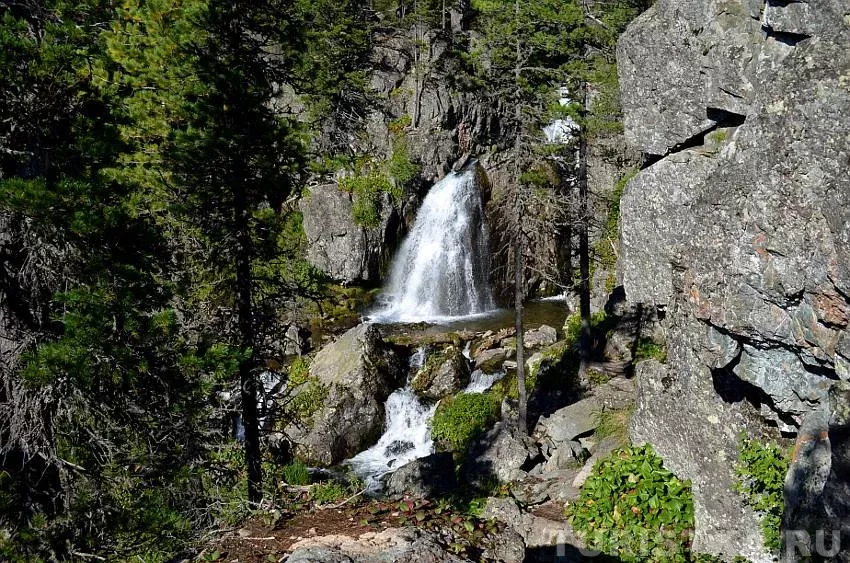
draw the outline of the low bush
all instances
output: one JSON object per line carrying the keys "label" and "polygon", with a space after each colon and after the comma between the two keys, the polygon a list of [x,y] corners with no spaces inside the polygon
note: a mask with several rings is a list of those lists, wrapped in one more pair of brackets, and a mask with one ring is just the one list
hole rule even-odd
{"label": "low bush", "polygon": [[589,547],[617,557],[624,562],[651,561],[686,561],[689,555],[690,539],[694,524],[693,505],[689,482],[682,481],[663,467],[661,458],[657,456],[649,445],[618,449],[608,458],[598,461],[583,487],[579,499],[567,506],[566,513],[572,525]]}
{"label": "low bush", "polygon": [[499,401],[490,393],[478,394],[461,393],[455,396],[443,400],[438,407],[432,421],[432,436],[435,441],[449,444],[453,452],[465,452],[471,440],[487,429],[497,420],[500,407]]}
{"label": "low bush", "polygon": [[318,483],[310,487],[310,499],[319,504],[324,504],[342,500],[347,496],[347,487],[336,481],[325,481],[327,482]]}
{"label": "low bush", "polygon": [[282,467],[282,473],[284,481],[288,484],[298,486],[308,485],[310,480],[307,466],[297,460],[296,460]]}
{"label": "low bush", "polygon": [[742,434],[738,461],[735,467],[737,478],[735,488],[743,497],[745,502],[761,515],[761,529],[765,547],[775,551],[781,548],[781,534],[780,529],[784,507],[784,481],[790,465],[790,455],[788,451],[776,444],[763,443]]}

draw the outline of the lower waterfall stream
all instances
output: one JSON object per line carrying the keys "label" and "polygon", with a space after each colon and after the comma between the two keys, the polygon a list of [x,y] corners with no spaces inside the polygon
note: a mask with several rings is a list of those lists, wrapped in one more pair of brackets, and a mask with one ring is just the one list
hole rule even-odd
{"label": "lower waterfall stream", "polygon": [[[425,363],[426,353],[425,347],[421,347],[410,357],[407,385],[393,392],[388,398],[385,407],[386,412],[385,431],[375,445],[351,458],[346,462],[358,477],[364,480],[369,491],[378,491],[382,488],[381,477],[411,461],[434,453],[434,445],[431,436],[431,422],[438,404],[429,405],[422,402],[409,384]],[[472,373],[470,383],[462,392],[469,393],[480,393],[489,389],[505,373],[485,374],[478,370]]]}

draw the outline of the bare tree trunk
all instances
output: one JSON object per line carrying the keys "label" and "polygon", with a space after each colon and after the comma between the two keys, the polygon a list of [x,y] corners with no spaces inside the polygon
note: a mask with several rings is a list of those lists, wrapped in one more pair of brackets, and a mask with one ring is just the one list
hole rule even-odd
{"label": "bare tree trunk", "polygon": [[250,355],[239,363],[239,371],[241,388],[242,420],[244,431],[244,444],[248,477],[247,490],[249,503],[258,504],[262,499],[261,485],[262,481],[259,436],[257,401],[257,384],[254,372],[254,340],[250,262],[252,253],[249,225],[249,212],[247,202],[247,195],[240,183],[236,182],[234,186],[234,216],[236,240],[236,295],[239,336],[242,352],[250,351]]}
{"label": "bare tree trunk", "polygon": [[522,433],[527,434],[527,396],[525,378],[524,344],[523,323],[523,301],[524,297],[523,284],[524,261],[523,256],[523,238],[521,230],[521,222],[522,218],[521,203],[517,197],[517,208],[516,213],[520,230],[516,239],[515,248],[515,315],[517,378],[518,396],[518,425]]}
{"label": "bare tree trunk", "polygon": [[[587,138],[585,125],[580,132],[578,181],[579,203],[579,272],[580,276],[579,285],[579,307],[581,319],[581,331],[579,352],[580,356],[579,376],[583,378],[586,372],[590,353],[591,338],[590,285],[589,228],[588,183],[587,172]],[[583,82],[582,87],[583,102],[582,107],[583,113],[586,117],[588,103],[587,84]]]}
{"label": "bare tree trunk", "polygon": [[422,64],[422,51],[424,40],[424,33],[422,29],[422,21],[421,14],[418,7],[418,1],[414,1],[414,12],[416,19],[414,26],[414,104],[412,120],[412,126],[414,130],[418,128],[421,110],[421,99],[424,82]]}
{"label": "bare tree trunk", "polygon": [[[516,60],[514,71],[516,90],[515,120],[517,128],[515,146],[515,178],[515,207],[514,211],[515,221],[515,259],[514,263],[516,348],[519,428],[523,434],[527,434],[527,397],[525,379],[525,373],[523,327],[524,273],[524,254],[523,205],[520,182],[521,134],[522,111],[520,102],[521,46],[519,35],[515,38]],[[519,0],[514,1],[515,18],[519,19]]]}

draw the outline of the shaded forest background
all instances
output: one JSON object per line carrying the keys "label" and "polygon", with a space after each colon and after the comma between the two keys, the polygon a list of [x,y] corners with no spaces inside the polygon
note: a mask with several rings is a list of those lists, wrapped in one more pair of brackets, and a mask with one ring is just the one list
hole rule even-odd
{"label": "shaded forest background", "polygon": [[[428,30],[448,34],[453,9],[480,49],[455,39],[458,82],[513,111],[503,117],[514,132],[514,192],[503,200],[514,225],[505,248],[545,227],[524,220],[520,210],[560,204],[536,197],[542,185],[576,181],[577,145],[553,147],[542,142],[541,127],[556,118],[574,118],[585,138],[620,129],[613,50],[618,34],[646,3],[627,1],[485,0],[448,6],[443,2],[358,2],[350,0],[263,0],[244,4],[215,0],[45,1],[21,0],[0,5],[0,200],[0,315],[0,501],[0,558],[11,560],[67,559],[81,553],[123,559],[165,560],[191,551],[206,529],[246,516],[263,498],[272,503],[281,471],[291,460],[285,444],[270,444],[266,436],[301,414],[298,403],[276,404],[273,413],[257,410],[260,372],[270,368],[295,378],[298,364],[287,365],[274,338],[290,310],[321,318],[339,295],[339,287],[305,260],[305,239],[297,202],[311,182],[341,162],[351,167],[356,159],[342,144],[331,151],[317,140],[323,133],[357,126],[349,117],[370,104],[368,55],[378,30],[397,29],[415,38]],[[295,92],[307,105],[299,115],[276,111],[274,102],[284,90]],[[416,167],[415,153],[396,163],[392,190]],[[558,104],[558,89],[565,84],[574,92],[594,91],[567,105]],[[587,208],[571,218],[578,226],[589,218]],[[587,284],[590,264],[575,279]]]}

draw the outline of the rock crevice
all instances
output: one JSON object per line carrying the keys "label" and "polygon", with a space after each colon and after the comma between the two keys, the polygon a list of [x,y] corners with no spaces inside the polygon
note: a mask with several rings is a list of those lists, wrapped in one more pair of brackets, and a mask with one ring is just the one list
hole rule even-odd
{"label": "rock crevice", "polygon": [[844,46],[850,43],[849,5],[843,0],[818,2],[660,0],[629,27],[617,46],[626,140],[647,155],[647,166],[627,185],[622,201],[620,274],[629,301],[666,308],[669,366],[645,364],[638,374],[638,406],[631,429],[634,440],[651,442],[673,471],[693,480],[697,530],[693,549],[732,557],[741,553],[754,561],[769,560],[754,519],[731,488],[738,433],[746,431],[753,435],[795,435],[801,421],[820,406],[835,383],[848,377],[850,254],[850,177],[846,172],[850,154],[850,57]]}

